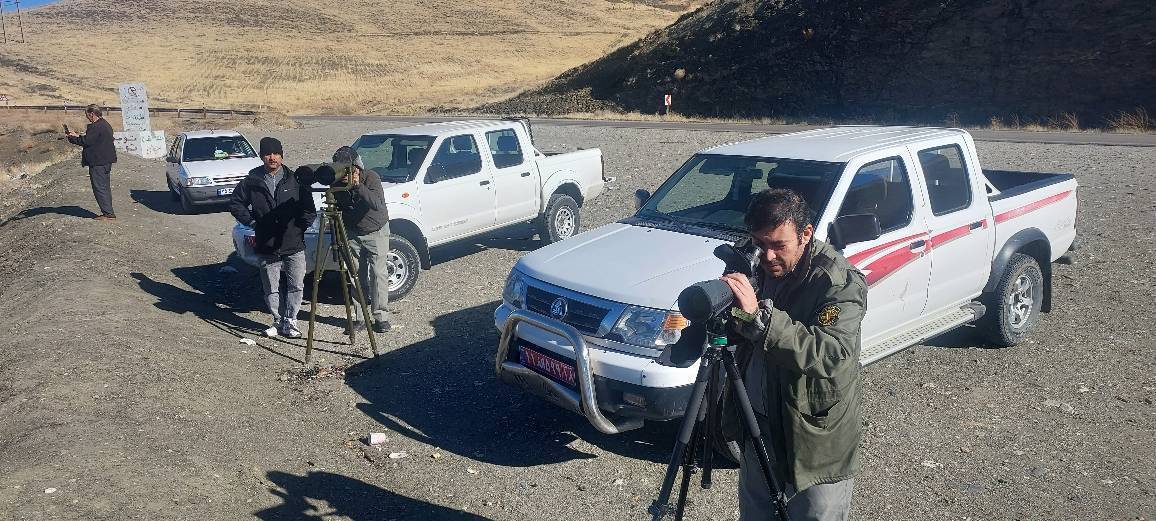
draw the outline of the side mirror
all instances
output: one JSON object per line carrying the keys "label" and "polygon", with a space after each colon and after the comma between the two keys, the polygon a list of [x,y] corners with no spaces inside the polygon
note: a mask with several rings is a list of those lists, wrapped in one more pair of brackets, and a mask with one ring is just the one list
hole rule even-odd
{"label": "side mirror", "polygon": [[643,189],[639,189],[634,193],[635,201],[635,209],[636,211],[641,208],[644,203],[650,198],[652,194],[648,191]]}
{"label": "side mirror", "polygon": [[839,217],[830,225],[829,234],[830,244],[838,250],[844,249],[848,245],[877,239],[882,235],[877,215],[873,214],[853,214]]}

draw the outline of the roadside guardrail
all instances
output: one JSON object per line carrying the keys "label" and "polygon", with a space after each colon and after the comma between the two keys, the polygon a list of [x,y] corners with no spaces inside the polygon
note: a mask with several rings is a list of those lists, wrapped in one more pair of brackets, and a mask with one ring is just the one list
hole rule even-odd
{"label": "roadside guardrail", "polygon": [[[250,110],[211,108],[179,108],[149,107],[150,114],[175,113],[178,118],[184,116],[188,117],[199,116],[205,119],[209,115],[248,116],[256,116],[261,112]],[[74,111],[83,112],[87,105],[72,105],[62,104],[60,105],[12,105],[3,107],[8,110],[37,110],[45,112],[52,111]],[[105,112],[120,111],[122,107],[106,106],[100,108]]]}

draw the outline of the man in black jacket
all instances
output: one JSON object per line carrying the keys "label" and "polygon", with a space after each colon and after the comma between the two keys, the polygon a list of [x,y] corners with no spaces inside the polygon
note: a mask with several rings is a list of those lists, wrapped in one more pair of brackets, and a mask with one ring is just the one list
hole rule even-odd
{"label": "man in black jacket", "polygon": [[[389,264],[386,257],[389,250],[390,234],[388,223],[389,219],[380,178],[376,172],[366,169],[359,155],[351,147],[343,146],[334,153],[333,162],[351,164],[353,169],[348,182],[351,187],[349,191],[337,192],[335,196],[337,204],[341,209],[359,279],[359,283],[365,293],[374,318],[374,332],[383,333],[391,329],[387,306],[389,295]],[[361,315],[355,314],[354,328],[364,328]]]}
{"label": "man in black jacket", "polygon": [[[297,317],[302,301],[306,261],[305,257],[304,232],[314,222],[316,210],[310,187],[299,182],[295,173],[283,165],[283,147],[276,138],[266,137],[260,140],[260,156],[265,164],[250,171],[234,190],[230,203],[230,212],[241,223],[254,229],[255,235],[249,237],[250,243],[261,260],[261,280],[266,303],[272,315],[272,325],[263,332],[271,337],[281,334],[290,338],[301,338],[301,333],[297,326]],[[279,291],[282,272],[286,280],[285,292]]]}
{"label": "man in black jacket", "polygon": [[116,162],[117,158],[113,140],[113,130],[110,124],[103,118],[101,109],[97,105],[91,104],[86,107],[85,117],[89,122],[83,135],[78,134],[74,131],[69,131],[66,136],[69,142],[83,147],[82,154],[82,166],[88,166],[91,186],[102,215],[94,216],[95,220],[110,220],[115,218],[112,202],[110,174],[112,164]]}

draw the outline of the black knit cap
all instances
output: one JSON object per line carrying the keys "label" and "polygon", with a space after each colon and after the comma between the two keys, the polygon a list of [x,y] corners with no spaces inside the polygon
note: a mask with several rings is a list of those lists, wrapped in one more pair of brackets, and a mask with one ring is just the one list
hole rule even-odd
{"label": "black knit cap", "polygon": [[260,156],[265,156],[271,154],[278,154],[283,155],[283,150],[281,142],[275,138],[271,137],[265,137],[260,140]]}

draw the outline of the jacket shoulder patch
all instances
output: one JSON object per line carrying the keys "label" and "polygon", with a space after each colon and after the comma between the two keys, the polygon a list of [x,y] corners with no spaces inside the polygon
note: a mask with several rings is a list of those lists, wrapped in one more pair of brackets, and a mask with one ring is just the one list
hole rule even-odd
{"label": "jacket shoulder patch", "polygon": [[821,326],[826,327],[830,326],[836,322],[840,313],[840,310],[838,306],[834,304],[829,304],[820,310],[816,318],[817,323]]}

